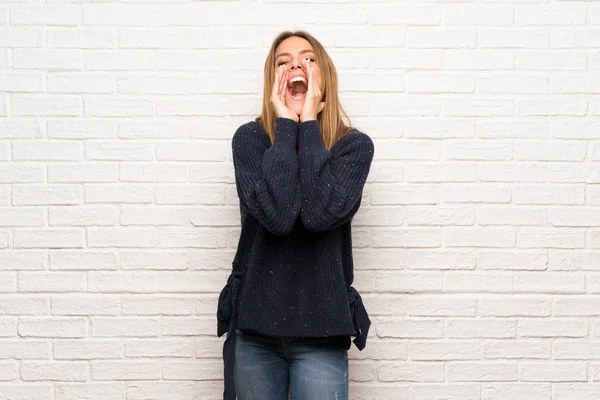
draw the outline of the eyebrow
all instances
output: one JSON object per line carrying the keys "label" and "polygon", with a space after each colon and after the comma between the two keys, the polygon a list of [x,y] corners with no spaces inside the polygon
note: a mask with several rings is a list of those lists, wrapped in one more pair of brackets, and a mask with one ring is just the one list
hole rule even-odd
{"label": "eyebrow", "polygon": [[[283,52],[285,53],[281,53],[274,58],[276,59],[280,57],[285,55],[289,56],[292,55],[288,52]],[[306,50],[302,50],[298,53],[302,54],[305,53],[310,52],[314,53],[314,51],[309,49],[304,49]]]}

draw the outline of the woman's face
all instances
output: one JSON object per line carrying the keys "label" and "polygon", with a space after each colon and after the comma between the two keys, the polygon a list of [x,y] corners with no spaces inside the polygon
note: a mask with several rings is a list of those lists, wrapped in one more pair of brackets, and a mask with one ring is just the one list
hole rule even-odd
{"label": "woman's face", "polygon": [[[316,79],[318,86],[323,94],[323,89],[320,69],[316,61],[312,46],[308,41],[301,37],[293,36],[286,39],[279,44],[276,50],[275,69],[282,63],[288,71],[287,79],[288,83],[285,99],[285,105],[298,115],[301,114],[306,96],[308,77],[307,65],[304,59],[309,57],[312,68],[313,79]],[[299,76],[303,77],[306,82],[289,82],[294,78]]]}

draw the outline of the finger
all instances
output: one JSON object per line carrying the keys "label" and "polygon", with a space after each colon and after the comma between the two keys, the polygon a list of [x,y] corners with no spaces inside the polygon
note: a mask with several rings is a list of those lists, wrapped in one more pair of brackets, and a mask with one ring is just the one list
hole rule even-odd
{"label": "finger", "polygon": [[288,84],[288,69],[284,66],[283,68],[284,70],[282,82],[281,92],[282,98],[285,98],[285,96]]}
{"label": "finger", "polygon": [[279,65],[279,78],[277,91],[277,95],[280,96],[281,94],[282,83],[283,81],[284,75],[283,77],[284,72],[281,65],[280,67]]}

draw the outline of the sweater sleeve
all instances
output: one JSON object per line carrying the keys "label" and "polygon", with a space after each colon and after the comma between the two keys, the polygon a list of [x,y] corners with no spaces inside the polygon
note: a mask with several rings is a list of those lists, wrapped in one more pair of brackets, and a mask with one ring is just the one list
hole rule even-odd
{"label": "sweater sleeve", "polygon": [[298,156],[302,206],[300,217],[303,224],[308,231],[321,231],[335,229],[353,217],[359,209],[364,186],[369,172],[374,153],[374,144],[368,135],[361,132],[349,133],[342,138],[328,151],[322,143],[320,127],[317,120],[310,120],[300,123],[299,131],[299,140],[300,150]]}
{"label": "sweater sleeve", "polygon": [[298,165],[296,151],[296,142],[298,123],[288,118],[278,117],[276,121],[276,132],[274,143],[269,147],[262,138],[260,133],[249,124],[242,125],[235,133],[232,139],[232,150],[237,193],[240,199],[246,206],[249,212],[269,231],[274,234],[281,235],[289,233],[292,229],[300,211],[300,192],[298,174]]}

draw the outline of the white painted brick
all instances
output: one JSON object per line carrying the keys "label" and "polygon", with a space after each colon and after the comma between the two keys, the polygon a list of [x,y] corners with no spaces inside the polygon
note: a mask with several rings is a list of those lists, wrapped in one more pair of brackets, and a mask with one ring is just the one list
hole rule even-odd
{"label": "white painted brick", "polygon": [[[477,121],[477,130],[480,137],[489,138],[516,138],[520,139],[527,138],[544,138],[548,136],[549,126],[549,122],[539,121],[523,120],[522,118],[518,120],[514,119],[497,119],[492,118],[484,120]],[[515,154],[523,144],[528,142],[514,142]]]}
{"label": "white painted brick", "polygon": [[551,314],[551,297],[538,295],[536,296],[530,295],[508,296],[501,296],[499,295],[494,297],[488,296],[481,298],[478,303],[478,314],[482,316],[512,317],[519,316],[537,316],[535,317],[548,316]]}
{"label": "white painted brick", "polygon": [[413,293],[423,291],[427,292],[436,291],[441,291],[443,288],[443,275],[440,273],[428,272],[424,273],[412,272],[407,273],[403,272],[389,271],[382,271],[377,274],[375,278],[375,290],[383,292],[409,292]]}
{"label": "white painted brick", "polygon": [[98,142],[93,142],[89,141],[86,146],[86,158],[89,160],[114,161],[146,161],[154,159],[155,147],[154,143],[134,142],[132,143],[115,141],[107,142],[102,141]]}
{"label": "white painted brick", "polygon": [[449,271],[444,274],[444,290],[446,291],[466,293],[471,292],[495,292],[499,293],[506,292],[512,292],[514,287],[513,282],[513,274],[498,272],[492,276],[486,273],[453,271]]}
{"label": "white painted brick", "polygon": [[594,251],[560,250],[552,250],[548,252],[548,269],[553,270],[596,270],[600,269],[600,264],[596,263],[600,256],[600,252]]}
{"label": "white painted brick", "polygon": [[15,315],[19,316],[26,315],[40,315],[47,314],[49,310],[49,300],[47,297],[24,294],[17,295],[1,294],[0,297],[0,306],[3,311],[3,315]]}
{"label": "white painted brick", "polygon": [[81,22],[81,7],[74,5],[60,5],[62,6],[53,5],[43,6],[31,5],[25,6],[11,6],[10,21],[12,25],[79,25]]}
{"label": "white painted brick", "polygon": [[586,362],[555,361],[553,360],[542,362],[523,362],[519,364],[519,379],[524,382],[568,382],[587,381]]}
{"label": "white painted brick", "polygon": [[[564,337],[583,337],[587,336],[589,323],[587,321],[583,320],[560,318],[562,319],[522,319],[518,321],[517,330],[519,337],[557,338]],[[548,350],[548,356],[551,354]]]}
{"label": "white painted brick", "polygon": [[79,50],[35,49],[15,49],[13,52],[13,67],[19,69],[37,69],[60,70],[81,70],[83,67],[83,59],[82,54]]}
{"label": "white painted brick", "polygon": [[120,312],[120,302],[118,297],[107,295],[75,295],[65,294],[51,297],[51,311],[52,315],[118,315]]}
{"label": "white painted brick", "polygon": [[410,48],[471,48],[476,46],[477,40],[477,31],[474,29],[462,28],[432,27],[418,27],[414,26],[408,28],[406,32],[406,45]]}
{"label": "white painted brick", "polygon": [[[246,17],[253,15],[261,16],[268,19],[269,18],[257,9],[239,5],[239,7],[230,8],[225,4],[208,4],[200,3],[196,5],[190,5],[184,4],[157,9],[155,13],[155,22],[157,26],[209,26],[214,27],[230,25],[235,26],[239,24],[235,20],[237,16]],[[276,6],[260,10],[270,14],[275,7],[283,13],[284,9]],[[242,24],[248,24],[246,18]],[[256,23],[255,19],[251,20]]]}
{"label": "white painted brick", "polygon": [[40,229],[36,230],[26,229],[20,229],[14,232],[14,248],[82,248],[84,241],[84,232],[80,229],[56,228],[58,229]]}
{"label": "white painted brick", "polygon": [[471,316],[475,315],[477,307],[477,299],[465,296],[447,295],[423,295],[421,296],[413,296],[409,301],[408,314],[414,316]]}
{"label": "white painted brick", "polygon": [[103,74],[77,73],[50,73],[48,76],[48,92],[61,93],[110,93],[116,91],[116,80],[114,76]]}
{"label": "white painted brick", "polygon": [[126,400],[126,389],[124,385],[113,382],[109,383],[95,383],[83,382],[81,383],[55,383],[55,390],[56,400],[78,400],[86,398],[91,399],[116,400]]}
{"label": "white painted brick", "polygon": [[78,96],[74,95],[29,95],[15,94],[11,96],[11,103],[12,114],[16,116],[45,116],[49,117],[53,116],[60,117],[78,116],[82,115],[83,109],[82,99]]}
{"label": "white painted brick", "polygon": [[[120,265],[122,269],[160,269],[185,270],[192,267],[195,263],[206,265],[207,261],[202,262],[201,260],[197,261],[192,259],[190,252],[186,251],[142,250],[135,250],[131,249],[130,251],[124,251],[120,253]],[[227,260],[227,264],[230,264],[232,258]]]}
{"label": "white painted brick", "polygon": [[[149,120],[145,119],[139,119],[131,118],[126,120],[119,120],[118,127],[119,138],[137,139],[146,138],[163,139],[186,138],[190,138],[190,124],[177,118],[173,119],[167,119],[153,118]],[[126,90],[127,85],[120,79],[118,83],[119,87],[119,91]],[[138,86],[132,86],[132,90],[141,90],[146,84]],[[156,90],[154,83],[144,90]]]}
{"label": "white painted brick", "polygon": [[433,383],[428,384],[424,383],[410,386],[410,395],[416,400],[424,400],[444,396],[451,400],[466,399],[475,399],[480,396],[481,389],[480,385],[470,384],[454,384],[450,385],[446,383],[441,383],[437,384]]}
{"label": "white painted brick", "polygon": [[378,25],[438,25],[440,21],[440,8],[436,5],[425,5],[417,4],[409,6],[391,6],[383,4],[382,5],[371,9],[369,15],[371,25]]}
{"label": "white painted brick", "polygon": [[93,183],[85,185],[85,203],[150,203],[154,197],[154,191],[151,186],[139,185],[133,185],[127,186],[118,183],[112,184]]}
{"label": "white painted brick", "polygon": [[182,271],[153,271],[139,271],[135,272],[88,272],[88,291],[92,292],[115,293],[126,291],[136,293],[151,293],[155,292],[168,293],[179,293],[183,292],[190,293],[211,293],[214,287],[222,286],[223,282],[227,280],[228,271],[200,271],[196,272]]}
{"label": "white painted brick", "polygon": [[[120,163],[119,170],[119,179],[123,182],[157,182],[161,183],[170,182],[188,182],[188,168],[184,165],[177,163],[167,163],[165,162],[153,164],[149,163],[137,163]],[[217,175],[218,171],[214,172],[214,168],[208,168],[212,173]],[[207,167],[197,168],[204,172],[206,168]],[[211,180],[195,180],[201,182],[206,182]],[[228,166],[227,170],[229,173],[230,169]],[[210,172],[205,173],[209,174]]]}
{"label": "white painted brick", "polygon": [[515,25],[583,25],[586,21],[586,3],[566,3],[564,4],[541,5],[537,4],[519,4],[515,5],[514,13],[515,17]]}
{"label": "white painted brick", "polygon": [[160,361],[154,361],[121,360],[117,361],[91,361],[91,372],[93,380],[108,380],[112,381],[119,380],[127,381],[134,380],[159,380],[161,377],[162,366]]}
{"label": "white painted brick", "polygon": [[477,224],[482,225],[546,225],[547,221],[546,214],[545,208],[521,206],[517,208],[504,206],[498,207],[483,207],[478,207],[475,211],[477,216]]}
{"label": "white painted brick", "polygon": [[95,28],[85,28],[79,27],[75,28],[67,27],[49,27],[46,32],[46,43],[47,47],[52,48],[79,49],[97,49],[112,48],[116,46],[117,40],[117,34],[109,29]]}
{"label": "white painted brick", "polygon": [[119,48],[163,49],[174,49],[187,47],[189,43],[189,30],[182,28],[162,28],[158,29],[119,29]]}
{"label": "white painted brick", "polygon": [[194,356],[194,343],[192,339],[184,338],[166,338],[162,339],[126,339],[125,352],[126,357],[136,358],[137,357],[167,357],[190,358]]}
{"label": "white painted brick", "polygon": [[422,341],[414,340],[410,346],[410,356],[412,361],[440,361],[463,360],[475,360],[479,359],[480,346],[477,341],[462,340],[426,341]]}
{"label": "white painted brick", "polygon": [[551,343],[547,341],[520,340],[510,339],[504,339],[500,340],[493,340],[482,342],[482,357],[485,359],[518,359],[522,358],[537,359],[550,359],[551,355]]}
{"label": "white painted brick", "polygon": [[477,37],[479,46],[485,48],[545,48],[549,46],[550,41],[549,36],[549,32],[547,28],[531,27],[524,27],[519,29],[497,28],[488,28],[480,30]]}
{"label": "white painted brick", "polygon": [[[45,359],[49,358],[50,352],[49,342],[45,340],[33,340],[20,338],[16,340],[4,339],[0,342],[0,359],[16,359],[20,360],[33,359]],[[2,385],[0,385],[0,395],[2,392]]]}
{"label": "white painted brick", "polygon": [[225,191],[222,185],[209,185],[197,184],[199,185],[185,184],[177,185],[173,184],[169,185],[157,185],[155,190],[156,194],[156,204],[191,204],[195,205],[202,204],[222,204],[225,200]]}
{"label": "white painted brick", "polygon": [[[25,337],[76,338],[87,337],[87,322],[86,318],[56,318],[38,317],[36,318],[20,318],[18,325],[18,331],[20,336]],[[47,372],[52,372],[49,368]],[[68,367],[68,364],[63,364]]]}
{"label": "white painted brick", "polygon": [[544,270],[547,266],[547,257],[545,252],[537,251],[530,251],[490,250],[492,251],[484,250],[478,252],[478,256],[479,268],[484,269],[496,269],[519,270]]}
{"label": "white painted brick", "polygon": [[52,383],[19,383],[11,382],[9,383],[0,383],[0,396],[7,399],[17,399],[40,400],[54,400],[54,391]]}
{"label": "white painted brick", "polygon": [[17,274],[14,272],[0,272],[0,292],[10,293],[14,293],[17,289]]}
{"label": "white painted brick", "polygon": [[585,243],[585,234],[583,231],[571,230],[564,228],[524,228],[519,231],[518,247],[523,248],[544,248],[548,247],[553,248],[583,248]]}
{"label": "white painted brick", "polygon": [[504,184],[474,183],[454,183],[443,185],[441,189],[441,197],[444,202],[453,203],[509,203],[511,200],[511,188]]}
{"label": "white painted brick", "polygon": [[86,284],[85,273],[81,272],[39,272],[19,272],[19,292],[34,292],[38,293],[49,292],[77,292],[84,291]]}
{"label": "white painted brick", "polygon": [[161,97],[156,99],[156,115],[161,116],[219,116],[230,107],[235,110],[235,107],[230,105],[232,101],[227,101],[221,96],[195,96],[185,97],[181,96],[177,98],[167,97]]}
{"label": "white painted brick", "polygon": [[69,163],[52,164],[47,167],[48,175],[48,183],[85,183],[118,182],[118,166],[108,163],[89,163],[82,162],[73,164]]}
{"label": "white painted brick", "polygon": [[513,338],[516,334],[516,321],[512,321],[507,319],[491,318],[465,318],[463,319],[449,319],[447,322],[447,336],[451,338]]}
{"label": "white painted brick", "polygon": [[84,59],[85,69],[90,71],[99,70],[136,70],[152,70],[155,66],[157,57],[152,50],[120,50],[87,50],[84,54]]}
{"label": "white painted brick", "polygon": [[48,220],[50,226],[77,226],[100,225],[115,225],[117,221],[117,212],[113,207],[101,206],[69,206],[65,207],[53,207],[49,208]]}
{"label": "white painted brick", "polygon": [[0,68],[8,68],[9,64],[9,51],[6,49],[0,49]]}
{"label": "white painted brick", "polygon": [[452,362],[446,363],[446,376],[449,381],[464,381],[468,382],[477,381],[518,381],[518,368],[519,364],[516,362],[496,361],[498,362]]}
{"label": "white painted brick", "polygon": [[[24,27],[0,26],[0,48],[4,47],[13,48],[28,48],[41,47],[43,43],[43,32],[41,28]],[[25,57],[25,54],[31,54],[27,52],[21,53],[25,50],[14,50],[13,51],[13,64],[14,62],[14,53],[23,54],[18,57]]]}
{"label": "white painted brick", "polygon": [[513,22],[513,9],[512,5],[506,4],[494,4],[485,3],[481,4],[443,4],[441,10],[441,20],[444,25],[480,25],[484,26],[503,25],[511,25]]}
{"label": "white painted brick", "polygon": [[21,376],[24,381],[46,380],[57,381],[76,381],[83,382],[89,380],[89,366],[87,362],[73,361],[23,361],[21,364]]}
{"label": "white painted brick", "polygon": [[125,294],[122,298],[122,309],[123,315],[190,315],[194,313],[194,300],[188,297],[179,297],[143,295],[134,296]]}
{"label": "white painted brick", "polygon": [[42,183],[44,179],[44,172],[42,166],[31,164],[22,163],[16,164],[0,165],[0,183]]}
{"label": "white painted brick", "polygon": [[0,318],[0,337],[8,338],[17,336],[17,319],[11,318],[12,319],[6,318]]}
{"label": "white painted brick", "polygon": [[479,49],[475,50],[467,49],[444,49],[444,68],[448,70],[512,70],[514,66],[515,51],[511,49]]}
{"label": "white painted brick", "polygon": [[422,182],[472,182],[476,181],[476,171],[474,163],[462,162],[451,162],[453,163],[442,162],[430,163],[426,162],[424,163],[414,163],[414,166],[408,166],[407,173],[407,181],[419,183]]}
{"label": "white painted brick", "polygon": [[115,121],[104,119],[62,119],[48,119],[47,126],[48,137],[54,138],[75,139],[96,139],[117,138],[117,125]]}
{"label": "white painted brick", "polygon": [[409,249],[407,252],[408,268],[413,269],[473,269],[476,265],[476,255],[473,251],[448,249],[439,250],[423,249],[424,250],[416,249]]}
{"label": "white painted brick", "polygon": [[[586,52],[583,50],[573,50],[569,49],[564,51],[554,49],[550,50],[519,50],[515,52],[516,70],[533,70],[537,71],[558,70],[585,70],[586,60]],[[550,99],[544,100],[549,101]],[[563,101],[564,99],[559,99]]]}
{"label": "white painted brick", "polygon": [[130,207],[122,207],[120,213],[120,224],[125,226],[134,225],[154,225],[159,226],[163,225],[178,226],[186,226],[190,221],[190,213],[187,209],[161,206],[160,207],[152,206],[141,206],[138,205]]}
{"label": "white painted brick", "polygon": [[0,73],[0,90],[6,92],[41,92],[45,91],[45,82],[44,75],[37,73],[30,73],[19,72],[15,73]]}
{"label": "white painted brick", "polygon": [[82,25],[100,25],[98,26],[110,25],[141,26],[148,25],[152,26],[155,20],[154,17],[155,10],[151,7],[140,5],[127,5],[105,4],[84,4],[82,7]]}
{"label": "white painted brick", "polygon": [[481,98],[473,97],[473,99],[453,99],[443,100],[444,116],[451,117],[474,117],[478,116],[482,117],[501,116],[507,117],[514,115],[514,106],[512,100],[498,100],[482,97]]}
{"label": "white painted brick", "polygon": [[373,247],[388,247],[392,246],[405,247],[439,247],[442,243],[442,233],[440,229],[434,228],[421,228],[377,227],[372,229],[373,233],[372,243]]}
{"label": "white painted brick", "polygon": [[34,119],[24,118],[7,118],[9,119],[0,118],[0,139],[29,139],[40,138],[42,137],[41,130],[41,124]]}
{"label": "white painted brick", "polygon": [[438,160],[440,157],[440,147],[438,143],[421,141],[417,140],[413,141],[393,141],[382,140],[378,141],[379,147],[383,147],[378,154],[380,159],[399,160]]}
{"label": "white painted brick", "polygon": [[49,270],[92,270],[96,269],[109,270],[117,269],[118,263],[118,258],[116,254],[110,251],[80,251],[71,251],[67,250],[63,251],[58,250],[49,252]]}
{"label": "white painted brick", "polygon": [[80,143],[69,141],[21,141],[13,143],[12,147],[13,151],[13,159],[16,161],[77,161],[83,159],[83,145]]}
{"label": "white painted brick", "polygon": [[547,178],[547,165],[543,163],[538,163],[516,162],[513,161],[509,162],[481,163],[477,165],[477,174],[480,181],[495,182],[544,182]]}
{"label": "white painted brick", "polygon": [[[199,386],[204,382],[200,381],[169,382],[161,381],[152,382],[143,381],[139,382],[127,382],[127,400],[141,400],[151,398],[167,398],[171,400],[184,400],[196,397],[201,398],[202,395],[199,391]],[[217,398],[223,395],[222,385],[217,389],[212,389],[211,394],[207,394],[205,398]]]}
{"label": "white painted brick", "polygon": [[524,184],[515,186],[514,195],[514,202],[518,204],[542,204],[565,205],[570,205],[583,204],[584,200],[584,188],[582,185],[570,184]]}
{"label": "white painted brick", "polygon": [[129,317],[125,318],[93,317],[90,319],[91,337],[120,337],[124,336],[143,337],[149,337],[160,335],[162,320],[154,318],[133,318]]}
{"label": "white painted brick", "polygon": [[196,360],[192,361],[165,361],[163,364],[163,369],[162,371],[163,379],[170,380],[203,380],[210,379],[217,380],[222,378],[223,368],[223,363],[219,360]]}
{"label": "white painted brick", "polygon": [[519,272],[515,274],[515,291],[519,292],[536,293],[583,293],[585,289],[584,273],[563,273],[557,272],[551,273],[529,272]]}
{"label": "white painted brick", "polygon": [[85,340],[55,340],[53,346],[53,353],[54,359],[77,360],[108,359],[119,359],[123,357],[124,351],[124,339],[87,339]]}
{"label": "white painted brick", "polygon": [[159,233],[156,228],[136,227],[90,227],[87,231],[87,247],[154,247],[158,246]]}
{"label": "white painted brick", "polygon": [[515,229],[510,227],[444,227],[442,231],[444,244],[449,247],[514,247],[517,241],[517,237]]}
{"label": "white painted brick", "polygon": [[[118,92],[125,94],[186,94],[190,93],[190,83],[188,78],[183,76],[175,76],[171,75],[163,76],[134,76],[129,75],[125,76],[119,76],[117,80]],[[153,126],[147,121],[140,121],[140,123],[145,123],[149,129]],[[188,126],[181,122],[172,120],[172,124],[177,124],[178,122],[185,127]],[[133,121],[122,121],[126,125]]]}
{"label": "white painted brick", "polygon": [[84,98],[85,114],[87,116],[120,117],[143,116],[149,116],[154,114],[154,107],[153,102],[149,99],[125,99],[113,98],[109,99],[105,98]]}
{"label": "white painted brick", "polygon": [[511,160],[513,152],[511,143],[509,142],[495,140],[491,141],[486,141],[482,140],[477,142],[462,140],[451,140],[445,140],[442,149],[442,158],[449,160],[483,160],[488,161]]}
{"label": "white painted brick", "polygon": [[598,316],[598,303],[600,299],[598,296],[590,295],[583,295],[581,296],[566,296],[556,297],[553,303],[553,315],[558,316]]}
{"label": "white painted brick", "polygon": [[[410,100],[405,97],[399,97],[397,94],[387,94],[373,96],[368,103],[368,107],[372,110],[370,114],[378,117],[389,116],[393,116],[398,117],[399,115],[412,116],[439,116],[441,108],[441,101],[430,96],[421,95],[421,97],[415,96]],[[425,148],[425,143],[420,145]],[[411,154],[414,156],[420,156],[417,154]],[[385,147],[380,146],[382,151]]]}
{"label": "white painted brick", "polygon": [[586,398],[593,399],[597,394],[600,388],[596,383],[591,384],[586,382],[582,383],[561,383],[553,384],[554,388],[555,397],[574,398],[582,399]]}
{"label": "white painted brick", "polygon": [[538,94],[546,94],[549,90],[549,85],[548,78],[530,74],[530,75],[521,74],[517,75],[507,74],[496,74],[487,76],[483,76],[477,79],[477,89],[478,93],[487,94],[527,94],[531,95]]}

